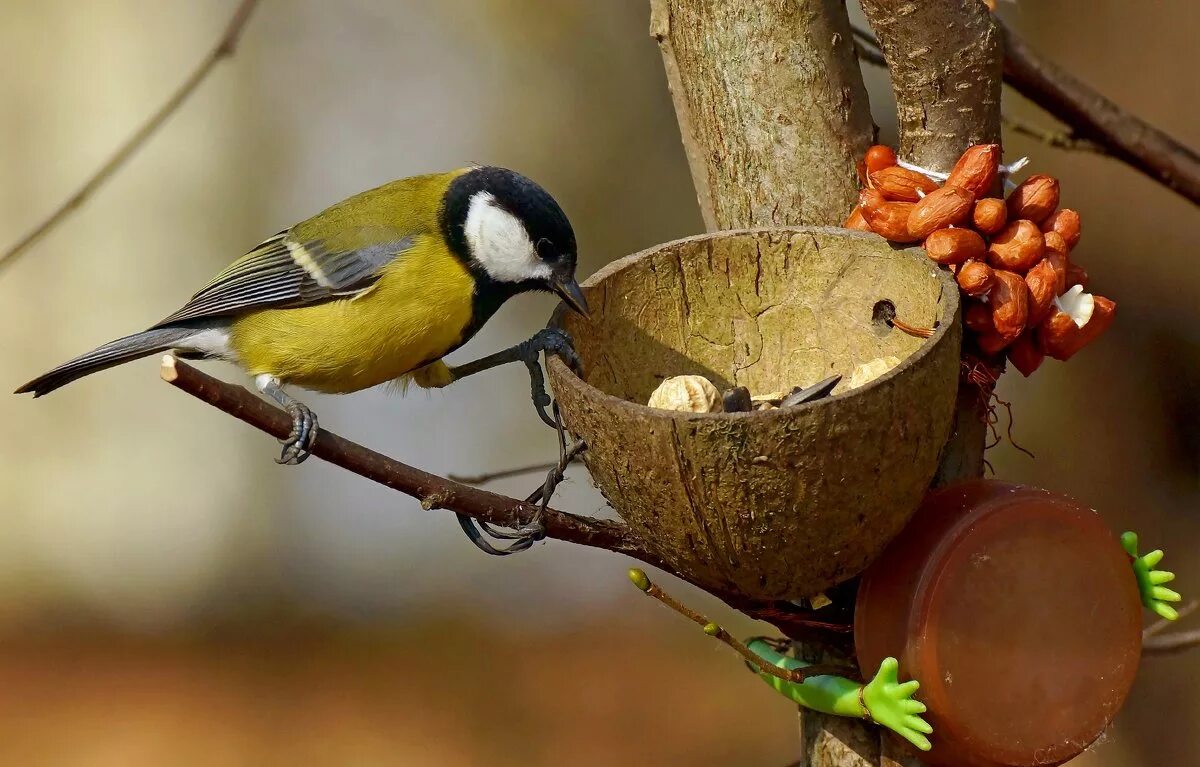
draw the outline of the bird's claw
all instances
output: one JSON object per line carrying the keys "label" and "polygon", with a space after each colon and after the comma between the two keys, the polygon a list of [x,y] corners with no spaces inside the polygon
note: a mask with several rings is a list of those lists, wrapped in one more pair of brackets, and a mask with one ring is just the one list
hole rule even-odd
{"label": "bird's claw", "polygon": [[[528,524],[513,530],[505,530],[462,514],[457,514],[460,527],[476,547],[488,554],[496,556],[506,556],[527,550],[535,543],[545,539],[546,531],[542,518],[554,490],[563,477],[564,459],[560,456],[560,463],[550,470],[542,486],[527,497],[525,502],[538,504]],[[500,548],[491,543],[488,538],[513,542],[506,547]]]}
{"label": "bird's claw", "polygon": [[531,394],[534,406],[542,421],[553,428],[557,425],[546,410],[553,401],[546,391],[544,375],[540,365],[539,354],[554,355],[559,357],[578,375],[582,370],[582,365],[569,334],[557,328],[544,328],[526,341],[518,345],[520,359],[526,364],[531,380]]}
{"label": "bird's claw", "polygon": [[582,369],[582,365],[569,334],[565,331],[557,328],[543,328],[523,344],[528,355],[525,359],[536,361],[538,352],[561,357],[568,366],[578,373]]}
{"label": "bird's claw", "polygon": [[[528,524],[514,530],[504,530],[462,514],[458,515],[460,526],[475,546],[486,553],[497,556],[503,556],[527,550],[535,543],[545,539],[547,533],[543,520],[551,498],[557,486],[564,478],[565,467],[587,446],[582,440],[577,440],[568,447],[565,443],[565,437],[556,407],[555,412],[555,426],[559,429],[560,445],[560,455],[558,463],[549,470],[542,485],[526,497],[525,502],[538,504]],[[514,541],[507,548],[500,548],[487,541],[488,536],[494,539]]]}
{"label": "bird's claw", "polygon": [[292,418],[292,427],[288,437],[280,441],[282,448],[280,457],[275,461],[280,465],[298,465],[309,457],[319,429],[317,416],[313,411],[302,403],[293,401],[284,407]]}
{"label": "bird's claw", "polygon": [[[496,556],[505,556],[525,551],[535,543],[546,538],[545,526],[540,522],[540,511],[526,526],[512,531],[504,530],[462,514],[457,515],[460,527],[476,547],[488,554]],[[509,546],[502,548],[491,543],[488,538],[513,541]]]}

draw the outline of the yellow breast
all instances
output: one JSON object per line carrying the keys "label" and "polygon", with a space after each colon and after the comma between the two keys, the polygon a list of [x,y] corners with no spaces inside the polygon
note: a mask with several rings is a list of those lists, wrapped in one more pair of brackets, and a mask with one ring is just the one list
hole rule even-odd
{"label": "yellow breast", "polygon": [[474,283],[467,269],[446,248],[439,237],[423,236],[407,251],[386,267],[378,282],[367,292],[357,297],[302,308],[263,310],[235,320],[231,327],[231,343],[243,366],[253,375],[270,374],[285,383],[330,393],[353,392],[401,377],[420,366],[437,359],[462,343],[472,319]]}

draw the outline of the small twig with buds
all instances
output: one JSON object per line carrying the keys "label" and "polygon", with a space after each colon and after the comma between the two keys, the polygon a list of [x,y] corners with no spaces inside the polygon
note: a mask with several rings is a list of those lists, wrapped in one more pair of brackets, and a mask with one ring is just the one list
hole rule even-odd
{"label": "small twig with buds", "polygon": [[1072,131],[1057,131],[1035,127],[1008,115],[1001,114],[1001,123],[1015,132],[1038,140],[1053,148],[1076,151],[1084,151],[1107,156],[1111,154],[1106,148],[1091,140],[1077,137]]}
{"label": "small twig with buds", "polygon": [[629,570],[628,574],[631,581],[637,588],[702,627],[705,634],[715,638],[732,648],[753,668],[765,674],[790,682],[799,684],[810,678],[820,676],[841,676],[855,678],[856,672],[851,668],[833,665],[813,665],[791,670],[779,667],[769,663],[751,650],[743,643],[732,636],[724,628],[680,603],[651,581],[643,570],[635,568]]}

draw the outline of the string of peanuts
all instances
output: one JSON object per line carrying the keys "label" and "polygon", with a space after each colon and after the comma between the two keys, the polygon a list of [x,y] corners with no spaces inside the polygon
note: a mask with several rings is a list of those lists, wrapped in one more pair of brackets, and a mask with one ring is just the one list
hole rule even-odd
{"label": "string of peanuts", "polygon": [[[952,271],[964,297],[965,352],[998,369],[1005,358],[1026,377],[1032,374],[1048,357],[1066,361],[1105,332],[1115,318],[1116,302],[1086,292],[1089,276],[1069,255],[1080,239],[1081,221],[1077,211],[1059,208],[1059,180],[1043,174],[1033,175],[1014,185],[1006,177],[1025,168],[1027,157],[1002,167],[998,144],[968,147],[948,174],[935,173],[898,159],[891,148],[877,144],[868,150],[859,170],[863,186],[858,203],[843,226],[873,232],[897,243],[921,243],[930,259]],[[1007,199],[988,196],[1000,179],[1010,188]],[[923,329],[896,326],[915,335]]]}

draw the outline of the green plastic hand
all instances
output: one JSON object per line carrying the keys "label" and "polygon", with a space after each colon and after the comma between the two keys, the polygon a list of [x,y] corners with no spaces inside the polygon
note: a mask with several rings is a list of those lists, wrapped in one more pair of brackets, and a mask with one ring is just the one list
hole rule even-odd
{"label": "green plastic hand", "polygon": [[934,728],[919,715],[927,710],[925,705],[912,697],[919,688],[919,681],[911,680],[902,684],[898,682],[898,661],[894,658],[889,657],[884,659],[875,677],[863,688],[862,699],[871,717],[875,722],[892,730],[922,751],[927,751],[932,747],[926,735],[932,734]]}
{"label": "green plastic hand", "polygon": [[[799,684],[759,672],[760,677],[782,694],[804,707],[832,715],[865,718],[892,730],[924,752],[932,747],[925,735],[932,733],[932,727],[919,716],[927,708],[912,697],[920,685],[914,680],[900,685],[897,678],[898,664],[893,657],[884,660],[875,678],[866,686],[844,677],[824,675],[810,677]],[[762,639],[753,639],[747,642],[749,649],[773,665],[791,670],[802,669],[810,664],[783,655]]]}
{"label": "green plastic hand", "polygon": [[1164,619],[1171,621],[1178,619],[1178,612],[1168,603],[1181,601],[1180,594],[1164,586],[1176,577],[1172,572],[1154,569],[1163,558],[1163,550],[1155,550],[1142,556],[1138,555],[1138,536],[1132,532],[1126,532],[1121,537],[1122,546],[1132,559],[1132,564],[1143,605]]}

